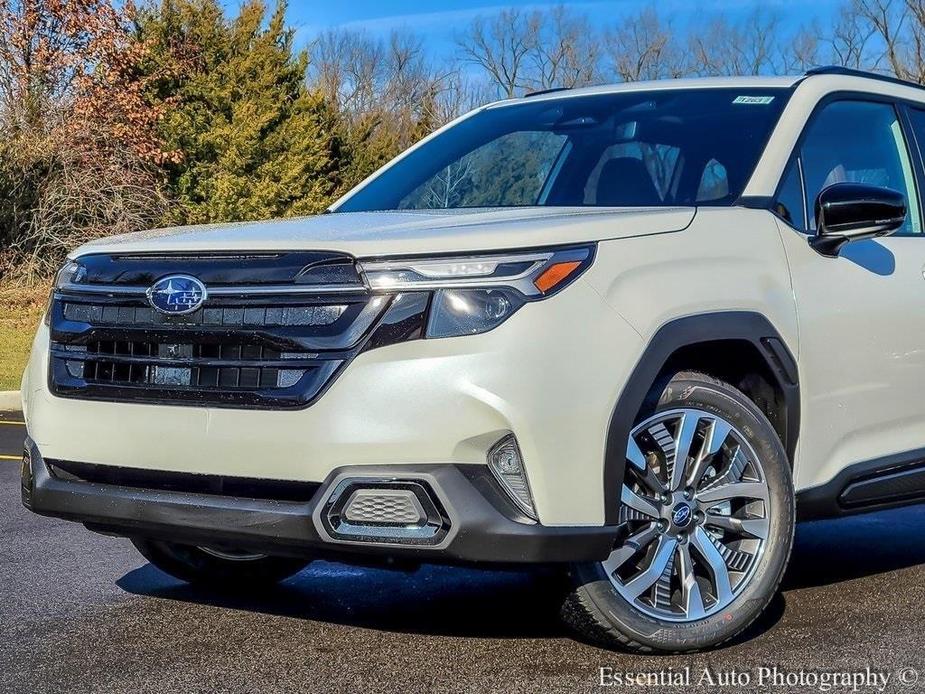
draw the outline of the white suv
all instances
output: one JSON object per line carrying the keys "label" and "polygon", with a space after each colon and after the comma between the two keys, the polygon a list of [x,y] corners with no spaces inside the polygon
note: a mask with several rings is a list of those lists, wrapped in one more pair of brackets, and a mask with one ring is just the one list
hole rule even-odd
{"label": "white suv", "polygon": [[830,516],[910,502],[925,495],[925,322],[923,313],[925,90],[896,80],[828,67],[796,78],[749,78],[647,83],[537,94],[486,106],[443,128],[386,166],[318,217],[160,230],[101,240],[74,251],[61,271],[22,386],[28,436],[22,474],[24,504],[37,513],[76,520],[99,532],[129,537],[153,564],[182,579],[248,585],[284,579],[316,557],[358,562],[553,563],[570,567],[574,585],[562,613],[589,638],[642,651],[681,651],[717,645],[747,627],[771,600],[788,562],[796,517]]}

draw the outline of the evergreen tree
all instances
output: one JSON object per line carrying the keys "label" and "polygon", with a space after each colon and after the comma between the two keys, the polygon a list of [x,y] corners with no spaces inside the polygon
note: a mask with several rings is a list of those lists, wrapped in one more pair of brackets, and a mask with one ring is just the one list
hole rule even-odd
{"label": "evergreen tree", "polygon": [[166,164],[169,191],[179,204],[173,216],[177,222],[233,221],[313,213],[325,209],[339,186],[338,167],[341,150],[335,112],[319,92],[310,90],[304,81],[308,55],[293,51],[293,30],[285,26],[285,2],[278,2],[270,13],[262,0],[246,0],[235,19],[227,19],[218,0],[165,0],[141,14],[138,23],[139,40],[151,46],[151,68],[171,74],[157,83],[150,97],[169,106],[161,124],[161,136],[167,148],[182,152],[182,160]]}

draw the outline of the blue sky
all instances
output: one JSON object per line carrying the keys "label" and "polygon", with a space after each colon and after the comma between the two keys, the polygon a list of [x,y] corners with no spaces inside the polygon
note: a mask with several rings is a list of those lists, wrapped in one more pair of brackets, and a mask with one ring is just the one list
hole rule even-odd
{"label": "blue sky", "polygon": [[[346,27],[364,30],[374,35],[387,35],[392,29],[408,28],[424,34],[431,43],[432,50],[437,53],[452,49],[454,36],[479,14],[488,15],[506,7],[519,6],[527,9],[549,7],[560,3],[517,0],[394,0],[290,0],[289,19],[303,40],[327,28]],[[759,5],[777,12],[789,21],[798,21],[811,17],[823,19],[833,13],[843,0],[816,0],[812,3],[796,0],[585,0],[566,4],[588,15],[594,22],[612,23],[621,15],[654,4],[663,12],[674,16],[681,22],[690,17],[710,14],[741,15]],[[233,9],[239,2],[231,0],[225,3]]]}

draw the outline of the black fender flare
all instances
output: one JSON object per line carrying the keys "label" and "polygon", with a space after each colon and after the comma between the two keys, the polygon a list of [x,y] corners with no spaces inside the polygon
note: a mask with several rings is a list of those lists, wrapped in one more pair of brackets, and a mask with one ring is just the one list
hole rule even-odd
{"label": "black fender flare", "polygon": [[768,319],[763,314],[747,311],[722,311],[673,319],[659,328],[650,340],[620,394],[612,414],[605,444],[604,481],[605,523],[611,525],[618,523],[621,491],[625,466],[626,443],[637,416],[652,386],[672,355],[679,349],[701,343],[722,340],[740,340],[749,342],[756,347],[784,396],[787,413],[784,445],[792,462],[799,428],[800,400],[797,364],[786,343]]}

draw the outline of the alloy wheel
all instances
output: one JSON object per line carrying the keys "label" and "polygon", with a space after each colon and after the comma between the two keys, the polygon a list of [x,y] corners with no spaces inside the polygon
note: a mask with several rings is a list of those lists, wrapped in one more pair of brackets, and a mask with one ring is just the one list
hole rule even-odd
{"label": "alloy wheel", "polygon": [[602,565],[615,590],[635,608],[652,617],[663,620],[687,622],[702,619],[725,609],[749,582],[761,560],[770,530],[770,493],[760,461],[742,433],[726,419],[699,409],[675,409],[655,414],[633,428],[628,443],[626,472],[621,497],[620,522],[621,542]]}

